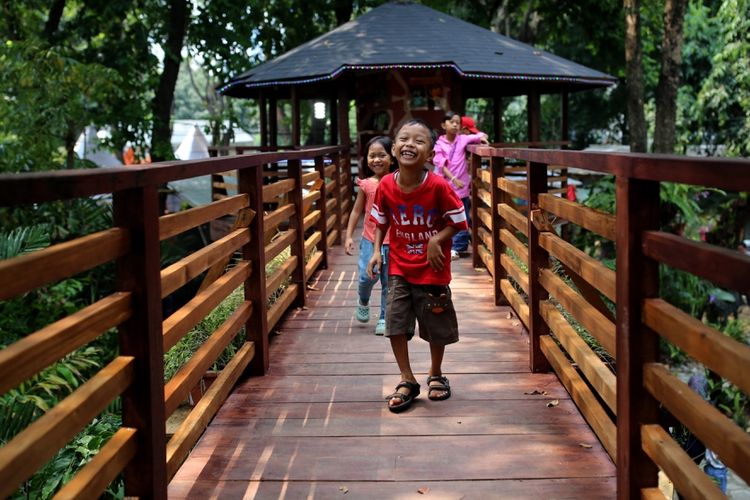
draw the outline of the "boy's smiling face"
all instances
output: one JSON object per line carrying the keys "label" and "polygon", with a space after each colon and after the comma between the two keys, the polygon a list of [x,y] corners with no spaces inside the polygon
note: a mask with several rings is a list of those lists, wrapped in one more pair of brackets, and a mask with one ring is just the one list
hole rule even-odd
{"label": "boy's smiling face", "polygon": [[397,159],[400,167],[405,169],[416,168],[421,169],[427,161],[431,159],[434,153],[432,145],[431,132],[421,124],[406,124],[398,132],[392,148],[392,152]]}

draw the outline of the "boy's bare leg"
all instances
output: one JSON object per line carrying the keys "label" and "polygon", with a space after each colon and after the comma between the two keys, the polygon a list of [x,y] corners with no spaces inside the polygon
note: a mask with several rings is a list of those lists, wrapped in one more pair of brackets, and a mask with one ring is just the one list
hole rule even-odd
{"label": "boy's bare leg", "polygon": [[[431,365],[429,373],[429,376],[442,376],[442,365],[445,349],[445,345],[436,345],[430,342]],[[439,399],[447,394],[447,391],[434,391],[431,395]]]}
{"label": "boy's bare leg", "polygon": [[[408,340],[406,335],[395,335],[389,337],[391,344],[392,350],[396,359],[401,375],[401,380],[417,383],[416,379],[412,371],[410,364],[408,348]],[[391,406],[401,404],[402,401],[395,399],[391,399],[389,403]],[[409,393],[409,389],[402,387],[397,391],[406,395]]]}

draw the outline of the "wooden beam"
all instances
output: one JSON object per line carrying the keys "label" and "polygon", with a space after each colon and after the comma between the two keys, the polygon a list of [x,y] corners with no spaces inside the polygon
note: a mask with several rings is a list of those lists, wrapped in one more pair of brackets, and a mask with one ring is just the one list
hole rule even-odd
{"label": "wooden beam", "polygon": [[291,90],[292,112],[292,134],[291,138],[292,146],[299,147],[301,144],[301,134],[300,111],[300,102],[298,89],[296,85],[292,85]]}
{"label": "wooden beam", "polygon": [[117,192],[113,196],[114,224],[128,229],[131,235],[132,251],[116,262],[116,290],[131,292],[133,315],[119,327],[120,355],[135,357],[134,381],[124,393],[122,399],[122,426],[136,428],[139,436],[136,455],[125,470],[125,495],[147,498],[167,498],[167,489],[165,447],[166,435],[164,423],[164,393],[162,319],[158,198],[156,185],[148,187]]}
{"label": "wooden beam", "polygon": [[659,352],[658,336],[641,323],[643,300],[658,296],[659,275],[657,262],[642,256],[642,236],[644,231],[657,229],[659,225],[659,182],[640,180],[617,176],[616,181],[617,231],[617,246],[616,267],[617,271],[616,292],[617,392],[618,421],[617,426],[617,490],[619,499],[636,498],[642,489],[658,486],[658,469],[642,448],[640,426],[657,423],[659,418],[658,403],[644,387],[644,365],[658,360]]}
{"label": "wooden beam", "polygon": [[264,91],[260,89],[258,102],[259,106],[260,136],[260,144],[262,148],[268,145],[268,105]]}
{"label": "wooden beam", "polygon": [[540,142],[541,116],[540,96],[536,87],[532,87],[527,96],[527,111],[528,133],[528,140],[532,142]]}

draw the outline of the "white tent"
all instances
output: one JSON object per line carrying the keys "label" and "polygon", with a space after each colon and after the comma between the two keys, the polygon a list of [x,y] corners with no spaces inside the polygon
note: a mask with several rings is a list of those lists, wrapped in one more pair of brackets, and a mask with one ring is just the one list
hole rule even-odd
{"label": "white tent", "polygon": [[88,125],[78,139],[74,147],[74,152],[82,159],[90,160],[100,167],[121,166],[122,162],[112,153],[107,149],[101,145],[97,136],[97,131],[95,127]]}
{"label": "white tent", "polygon": [[209,157],[208,147],[209,145],[206,137],[197,125],[194,125],[185,136],[178,147],[175,151],[176,158],[183,160],[200,159]]}

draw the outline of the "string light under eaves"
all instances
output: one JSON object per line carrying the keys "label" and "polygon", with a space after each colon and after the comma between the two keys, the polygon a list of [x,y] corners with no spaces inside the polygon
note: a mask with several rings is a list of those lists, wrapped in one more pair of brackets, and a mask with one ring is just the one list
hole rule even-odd
{"label": "string light under eaves", "polygon": [[523,81],[538,81],[584,83],[601,84],[603,79],[566,76],[510,74],[492,74],[465,72],[453,63],[429,63],[425,64],[395,63],[396,64],[368,65],[343,65],[330,74],[302,79],[290,80],[279,80],[260,82],[236,82],[230,83],[220,88],[219,92],[222,93],[235,86],[242,85],[246,88],[255,88],[285,85],[301,85],[334,79],[347,70],[363,71],[401,69],[414,69],[418,70],[448,68],[455,70],[461,77],[466,78]]}

